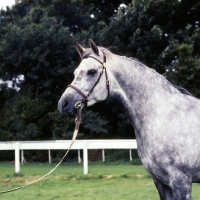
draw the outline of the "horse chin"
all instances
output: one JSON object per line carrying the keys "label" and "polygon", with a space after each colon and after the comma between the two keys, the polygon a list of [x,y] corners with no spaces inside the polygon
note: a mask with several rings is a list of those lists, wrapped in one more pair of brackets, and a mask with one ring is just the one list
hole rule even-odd
{"label": "horse chin", "polygon": [[61,101],[59,101],[58,108],[61,114],[62,115],[66,117],[74,117],[76,115],[77,111],[77,110],[74,106],[70,106],[66,108],[64,107]]}
{"label": "horse chin", "polygon": [[61,112],[62,115],[66,117],[75,117],[76,116],[77,110],[75,108],[70,112]]}

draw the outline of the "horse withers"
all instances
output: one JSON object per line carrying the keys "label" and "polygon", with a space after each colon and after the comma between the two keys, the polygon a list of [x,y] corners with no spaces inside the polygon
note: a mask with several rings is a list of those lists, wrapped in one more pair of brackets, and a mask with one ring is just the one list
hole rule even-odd
{"label": "horse withers", "polygon": [[122,56],[115,55],[103,47],[99,47],[90,39],[90,48],[86,49],[77,43],[77,50],[82,60],[80,64],[74,72],[74,79],[62,95],[59,101],[58,107],[61,113],[67,116],[73,116],[76,112],[75,105],[79,102],[85,105],[90,106],[100,101],[110,98],[118,102],[134,128],[137,142],[138,152],[142,162],[146,169],[152,177],[162,200],[191,200],[192,182],[200,183],[200,101],[184,89],[173,85],[164,77],[143,64],[139,61]]}

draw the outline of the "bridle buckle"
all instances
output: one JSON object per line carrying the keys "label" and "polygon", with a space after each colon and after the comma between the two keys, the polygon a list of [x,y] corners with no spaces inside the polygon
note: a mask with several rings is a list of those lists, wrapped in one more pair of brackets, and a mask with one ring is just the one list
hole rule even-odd
{"label": "bridle buckle", "polygon": [[84,109],[82,108],[86,105],[81,101],[78,101],[75,105],[74,107],[77,109]]}

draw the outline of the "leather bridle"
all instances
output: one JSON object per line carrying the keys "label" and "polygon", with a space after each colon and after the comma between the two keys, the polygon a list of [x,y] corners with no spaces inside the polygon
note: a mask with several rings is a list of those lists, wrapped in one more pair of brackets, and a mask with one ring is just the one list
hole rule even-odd
{"label": "leather bridle", "polygon": [[104,53],[103,56],[103,62],[97,58],[91,55],[87,56],[88,57],[83,57],[82,60],[85,58],[92,58],[96,60],[97,61],[102,64],[102,70],[99,75],[99,76],[93,86],[90,90],[87,95],[83,93],[80,89],[73,85],[71,84],[67,86],[70,87],[77,91],[77,92],[83,96],[83,100],[80,102],[82,103],[86,106],[87,106],[88,98],[93,91],[96,86],[99,82],[105,70],[106,81],[106,85],[108,93],[108,98],[110,95],[110,82],[109,82],[107,73],[106,68],[107,67],[106,64],[106,57]]}

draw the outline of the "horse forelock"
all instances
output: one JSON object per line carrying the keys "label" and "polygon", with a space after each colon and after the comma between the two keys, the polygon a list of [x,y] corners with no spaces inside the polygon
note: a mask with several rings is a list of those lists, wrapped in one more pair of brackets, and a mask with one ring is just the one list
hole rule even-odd
{"label": "horse forelock", "polygon": [[[92,55],[99,57],[97,56],[99,55],[97,55],[93,52],[91,48],[87,48],[86,50],[81,57],[81,60],[85,59],[83,58],[87,58]],[[107,49],[103,47],[98,47],[101,52],[107,57],[111,57],[109,56],[114,55],[112,52]]]}
{"label": "horse forelock", "polygon": [[86,49],[86,50],[81,57],[81,60],[83,60],[83,59],[88,57],[89,56],[93,54],[93,53],[91,49]]}

